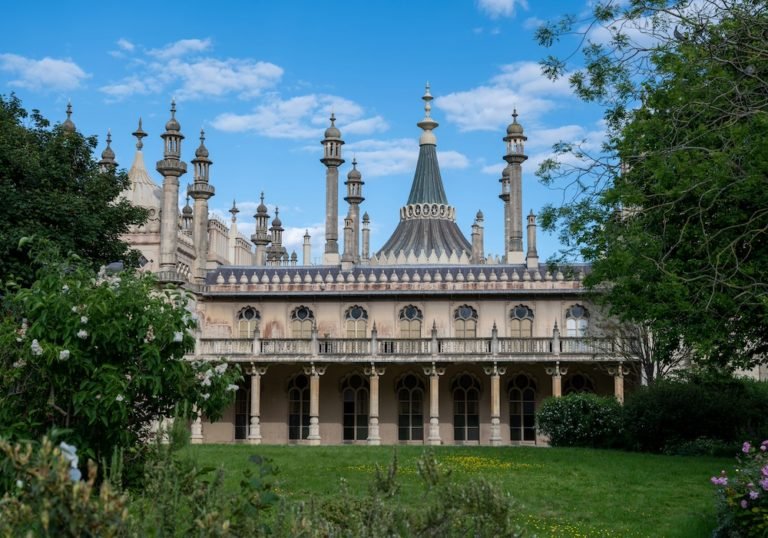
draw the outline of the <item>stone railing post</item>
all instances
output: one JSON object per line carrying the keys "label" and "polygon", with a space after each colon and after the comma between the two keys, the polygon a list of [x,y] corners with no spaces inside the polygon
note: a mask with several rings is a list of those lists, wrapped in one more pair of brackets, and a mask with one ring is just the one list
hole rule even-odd
{"label": "stone railing post", "polygon": [[556,320],[553,328],[552,345],[552,353],[556,356],[560,356],[560,346],[561,348],[560,339],[560,333]]}
{"label": "stone railing post", "polygon": [[371,337],[370,341],[371,349],[371,355],[375,357],[378,355],[378,350],[377,337],[378,335],[375,321],[374,321],[371,332]]}

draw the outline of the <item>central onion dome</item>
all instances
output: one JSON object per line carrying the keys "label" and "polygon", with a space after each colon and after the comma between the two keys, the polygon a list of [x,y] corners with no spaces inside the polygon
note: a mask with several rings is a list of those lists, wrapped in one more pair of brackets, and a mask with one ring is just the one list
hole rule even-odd
{"label": "central onion dome", "polygon": [[418,160],[410,193],[406,205],[400,209],[400,222],[392,235],[376,255],[376,261],[380,264],[407,263],[415,260],[421,263],[455,263],[468,260],[471,254],[471,245],[455,223],[455,208],[448,203],[440,172],[436,148],[436,138],[433,131],[439,125],[431,116],[431,97],[429,84],[427,84],[425,94],[422,98],[425,102],[425,117],[417,124],[423,131],[419,141],[420,146]]}

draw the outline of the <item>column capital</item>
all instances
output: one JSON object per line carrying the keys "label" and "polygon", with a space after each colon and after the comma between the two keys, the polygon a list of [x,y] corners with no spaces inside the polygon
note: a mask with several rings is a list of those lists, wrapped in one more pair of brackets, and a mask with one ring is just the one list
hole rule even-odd
{"label": "column capital", "polygon": [[326,365],[317,365],[313,362],[307,367],[306,365],[303,369],[305,375],[310,376],[321,376],[325,374],[327,367]]}
{"label": "column capital", "polygon": [[383,376],[385,373],[386,367],[382,366],[377,367],[374,362],[371,362],[369,366],[363,369],[365,375],[370,376]]}
{"label": "column capital", "polygon": [[445,367],[437,367],[435,362],[432,362],[430,366],[423,366],[424,375],[429,376],[440,376],[444,375],[446,370]]}
{"label": "column capital", "polygon": [[559,361],[558,361],[554,367],[549,367],[545,368],[546,373],[551,376],[558,377],[562,376],[567,375],[568,367],[561,367]]}
{"label": "column capital", "polygon": [[251,363],[245,372],[249,375],[256,376],[256,375],[261,376],[265,375],[268,369],[268,365],[256,365],[255,363]]}
{"label": "column capital", "polygon": [[506,374],[506,367],[502,366],[498,366],[498,365],[495,361],[492,366],[485,366],[484,369],[485,374],[491,376],[502,376]]}
{"label": "column capital", "polygon": [[623,362],[619,362],[617,366],[608,366],[607,370],[609,374],[615,377],[623,377],[631,373],[628,367],[624,366]]}

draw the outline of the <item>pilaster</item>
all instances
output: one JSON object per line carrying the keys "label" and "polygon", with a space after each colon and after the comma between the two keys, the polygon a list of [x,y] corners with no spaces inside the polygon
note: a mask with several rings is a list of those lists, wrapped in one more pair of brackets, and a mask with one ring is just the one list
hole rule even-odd
{"label": "pilaster", "polygon": [[430,393],[430,420],[427,444],[434,445],[439,445],[442,443],[440,434],[439,421],[439,377],[445,374],[445,368],[441,367],[437,367],[435,361],[429,366],[423,368],[424,374],[429,377]]}
{"label": "pilaster", "polygon": [[321,444],[321,439],[319,427],[319,402],[320,376],[324,375],[327,367],[315,365],[315,363],[311,363],[311,366],[304,368],[305,375],[309,376],[310,380],[310,422],[307,440],[307,444],[315,446]]}
{"label": "pilaster", "polygon": [[379,378],[385,374],[385,367],[378,367],[372,362],[370,367],[364,369],[365,375],[369,376],[369,418],[368,437],[367,441],[368,445],[380,445],[381,443],[379,424]]}
{"label": "pilaster", "polygon": [[495,361],[492,367],[484,367],[485,374],[490,376],[491,386],[491,429],[489,441],[491,446],[499,446],[502,444],[500,420],[500,377],[506,373],[506,368],[499,367]]}

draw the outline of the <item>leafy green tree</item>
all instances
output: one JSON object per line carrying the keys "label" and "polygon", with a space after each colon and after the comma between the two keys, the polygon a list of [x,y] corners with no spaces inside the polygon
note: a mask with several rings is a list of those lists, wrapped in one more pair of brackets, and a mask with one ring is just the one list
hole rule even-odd
{"label": "leafy green tree", "polygon": [[232,399],[241,373],[227,364],[193,363],[183,357],[194,348],[196,322],[189,310],[184,292],[178,289],[159,289],[152,275],[128,272],[109,275],[102,270],[98,274],[76,258],[61,260],[48,249],[42,248],[32,257],[41,267],[36,281],[30,286],[17,289],[4,298],[4,314],[0,324],[0,437],[37,439],[50,430],[66,429],[65,439],[85,456],[100,461],[111,457],[115,448],[136,448],[148,438],[156,421],[176,414],[190,420],[194,408],[214,419]]}
{"label": "leafy green tree", "polygon": [[557,55],[543,61],[544,72],[554,78],[566,76],[578,97],[605,107],[606,137],[600,149],[577,143],[557,144],[555,157],[544,162],[538,172],[544,183],[569,190],[568,204],[547,207],[541,222],[548,229],[559,229],[565,246],[560,262],[578,256],[594,264],[587,281],[618,320],[647,327],[673,344],[681,340],[701,360],[727,367],[751,365],[768,349],[768,188],[768,4],[763,0],[612,0],[597,3],[587,24],[571,16],[542,27],[537,34],[542,45],[552,46],[573,32],[579,36],[584,66],[575,70]]}
{"label": "leafy green tree", "polygon": [[26,112],[18,98],[12,95],[9,99],[0,95],[0,197],[3,201],[3,210],[0,214],[0,282],[12,278],[28,284],[35,278],[26,250],[18,248],[20,238],[34,236],[47,239],[60,247],[62,253],[72,252],[97,266],[120,260],[131,263],[139,257],[120,238],[130,225],[141,224],[146,218],[146,212],[117,197],[130,184],[125,171],[101,171],[92,154],[96,146],[96,137],[85,137],[76,132],[68,132],[60,126],[50,128],[49,123],[38,111]]}

